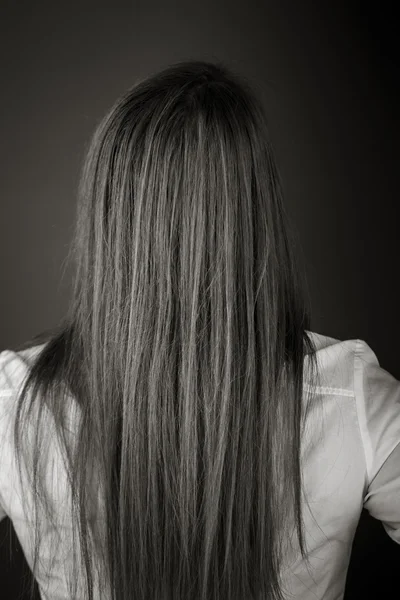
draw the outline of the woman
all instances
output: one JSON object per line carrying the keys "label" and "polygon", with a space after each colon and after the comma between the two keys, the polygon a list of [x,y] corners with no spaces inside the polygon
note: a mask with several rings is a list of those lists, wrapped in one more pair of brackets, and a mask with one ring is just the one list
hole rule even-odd
{"label": "woman", "polygon": [[393,539],[400,544],[400,383],[381,368],[371,348],[362,340],[340,341],[311,331],[309,315],[263,110],[248,81],[220,63],[180,62],[139,82],[118,101],[95,131],[82,172],[75,235],[69,256],[74,263],[75,283],[68,315],[56,329],[18,349],[1,352],[1,433],[0,506],[12,521],[44,599],[101,598],[117,600],[226,599],[340,598],[343,594],[352,541],[363,504],[375,517],[381,519]]}

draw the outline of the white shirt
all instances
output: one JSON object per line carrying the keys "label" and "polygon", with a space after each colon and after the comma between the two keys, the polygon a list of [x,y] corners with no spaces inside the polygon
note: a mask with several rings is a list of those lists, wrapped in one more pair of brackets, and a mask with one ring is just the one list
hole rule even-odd
{"label": "white shirt", "polygon": [[[374,517],[381,521],[386,532],[396,543],[400,544],[400,382],[379,365],[376,355],[366,342],[358,339],[342,341],[310,331],[317,348],[317,358],[321,376],[321,385],[318,389],[319,409],[309,413],[304,442],[303,467],[304,483],[312,514],[304,504],[306,545],[311,565],[311,574],[307,570],[300,553],[295,549],[288,554],[282,575],[285,593],[299,600],[321,599],[328,600],[339,600],[343,598],[353,539],[363,506]],[[21,498],[27,499],[28,491],[19,487],[12,445],[12,423],[17,391],[34,355],[43,345],[39,345],[31,349],[15,352],[7,349],[0,353],[0,520],[8,515],[12,522],[28,563],[32,569],[33,555],[28,536],[33,524],[24,515]],[[36,577],[43,600],[64,600],[68,598],[63,571],[68,563],[67,535],[61,535],[56,545],[56,556],[42,556],[44,566]],[[52,468],[56,465],[60,499],[65,495],[64,467],[59,455],[53,451]],[[51,571],[45,568],[46,560],[53,560]],[[49,525],[49,541],[54,533]],[[68,517],[64,525],[68,530]]]}

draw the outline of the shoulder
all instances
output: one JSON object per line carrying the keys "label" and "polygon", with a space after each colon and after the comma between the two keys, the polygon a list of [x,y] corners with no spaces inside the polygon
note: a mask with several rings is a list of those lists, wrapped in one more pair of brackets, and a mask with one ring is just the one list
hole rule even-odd
{"label": "shoulder", "polygon": [[33,363],[38,354],[44,346],[43,344],[18,351],[9,349],[5,349],[0,352],[0,440],[4,443],[8,434],[10,425],[15,413],[18,398]]}
{"label": "shoulder", "polygon": [[[307,331],[306,333],[313,343],[316,351],[316,359],[320,378],[319,381],[322,391],[336,390],[340,394],[348,396],[354,396],[354,366],[355,356],[360,340],[356,339],[347,339],[343,340],[339,339],[313,331]],[[306,363],[310,359],[306,355]],[[307,381],[307,375],[305,375],[305,381]]]}
{"label": "shoulder", "polygon": [[[0,352],[0,520],[6,514],[11,518],[23,518],[22,500],[28,494],[24,479],[23,493],[17,471],[16,452],[14,434],[14,427],[16,422],[18,401],[31,367],[45,344],[41,344],[20,350],[6,349]],[[31,422],[24,422],[23,436],[28,445],[36,432],[35,426],[31,427]],[[48,432],[52,436],[52,430],[48,419],[45,425]],[[52,446],[52,440],[46,445],[46,453]]]}
{"label": "shoulder", "polygon": [[316,349],[316,356],[321,375],[322,384],[319,391],[323,394],[334,393],[341,396],[348,396],[354,402],[357,428],[362,442],[365,459],[368,481],[372,481],[400,441],[400,381],[380,364],[377,354],[367,341],[360,339],[339,340],[316,332],[309,332]]}
{"label": "shoulder", "polygon": [[380,365],[377,355],[367,342],[363,340],[357,340],[355,352],[354,373],[354,389],[359,425],[364,447],[369,481],[372,481],[386,460],[400,442],[400,381]]}
{"label": "shoulder", "polygon": [[7,396],[17,392],[28,373],[30,368],[40,352],[44,348],[45,344],[41,344],[22,350],[3,349],[0,353],[0,396]]}

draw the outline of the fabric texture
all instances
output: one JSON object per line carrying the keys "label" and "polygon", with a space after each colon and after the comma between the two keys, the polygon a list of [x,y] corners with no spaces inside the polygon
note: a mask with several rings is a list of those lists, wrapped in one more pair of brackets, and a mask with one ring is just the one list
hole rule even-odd
{"label": "fabric texture", "polygon": [[[320,599],[340,600],[343,596],[353,540],[363,506],[374,517],[382,522],[384,529],[395,543],[400,544],[400,382],[380,366],[377,356],[366,342],[360,339],[343,341],[314,332],[308,332],[316,343],[321,385],[317,389],[318,401],[309,414],[302,444],[302,463],[304,483],[308,501],[303,507],[306,541],[311,570],[307,570],[297,546],[288,550],[282,574],[285,594],[300,600]],[[18,480],[12,440],[12,427],[18,390],[34,356],[44,345],[17,352],[5,350],[0,353],[0,520],[8,515],[12,522],[28,563],[32,569],[33,557],[30,539],[33,522],[23,509],[23,501],[29,505],[29,491],[21,488]],[[57,483],[57,504],[65,530],[56,533],[50,525],[44,534],[49,536],[48,552],[41,555],[42,570],[36,576],[43,600],[65,600],[69,598],[64,578],[69,566],[69,530],[67,481],[59,449],[55,444],[49,448],[49,467]],[[304,389],[310,390],[305,371]]]}

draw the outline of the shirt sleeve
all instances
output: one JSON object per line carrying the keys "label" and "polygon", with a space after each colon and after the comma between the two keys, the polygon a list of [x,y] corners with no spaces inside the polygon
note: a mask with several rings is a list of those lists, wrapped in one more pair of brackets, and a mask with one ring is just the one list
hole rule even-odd
{"label": "shirt sleeve", "polygon": [[7,350],[0,351],[0,521],[9,515],[10,503],[10,495],[13,481],[12,424],[12,418],[15,411],[15,379],[14,374],[18,373],[15,360],[16,354]]}
{"label": "shirt sleeve", "polygon": [[9,437],[8,411],[7,409],[10,402],[10,395],[5,393],[0,388],[0,521],[7,516],[6,502],[5,499],[8,490],[9,466],[9,443],[8,445]]}
{"label": "shirt sleeve", "polygon": [[381,367],[375,353],[365,341],[357,339],[354,364],[355,374],[354,383],[358,417],[362,441],[365,455],[367,471],[367,485],[363,500],[363,506],[371,516],[381,521],[386,532],[396,543],[400,544],[400,381]]}
{"label": "shirt sleeve", "polygon": [[10,411],[10,400],[12,400],[12,396],[0,388],[0,521],[8,516],[7,500],[9,496],[10,470],[10,421],[9,417]]}
{"label": "shirt sleeve", "polygon": [[7,514],[4,509],[2,503],[2,499],[0,494],[0,521],[2,521],[7,515]]}

